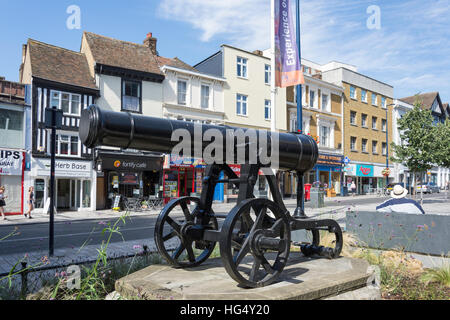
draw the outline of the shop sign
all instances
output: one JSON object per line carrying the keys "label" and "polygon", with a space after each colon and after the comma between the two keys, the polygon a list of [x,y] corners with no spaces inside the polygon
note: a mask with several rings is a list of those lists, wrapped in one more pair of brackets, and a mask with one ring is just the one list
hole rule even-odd
{"label": "shop sign", "polygon": [[174,155],[170,155],[170,166],[173,167],[185,167],[192,168],[190,167],[199,168],[204,168],[206,167],[206,163],[201,159],[197,159],[189,157],[183,157]]}
{"label": "shop sign", "polygon": [[317,165],[334,166],[341,166],[343,162],[344,158],[344,156],[333,155],[325,154],[319,154]]}
{"label": "shop sign", "polygon": [[138,174],[130,173],[122,173],[120,177],[120,184],[127,185],[139,185],[139,179]]}
{"label": "shop sign", "polygon": [[125,156],[120,156],[116,157],[101,155],[102,164],[103,170],[122,171],[128,172],[135,171],[133,172],[151,171],[155,170],[157,171],[161,170],[162,162],[162,158],[147,158],[138,156],[129,158]]}
{"label": "shop sign", "polygon": [[23,152],[18,151],[6,150],[0,149],[0,175],[22,175]]}
{"label": "shop sign", "polygon": [[357,165],[357,172],[356,172],[358,177],[374,177],[374,166],[372,165]]}
{"label": "shop sign", "polygon": [[346,165],[343,170],[346,175],[351,176],[356,176],[356,165],[352,164],[348,164],[350,165]]}
{"label": "shop sign", "polygon": [[312,170],[315,170],[327,172],[341,172],[342,168],[341,167],[325,166],[317,166]]}
{"label": "shop sign", "polygon": [[[91,162],[72,160],[63,160],[57,159],[55,162],[55,177],[81,178],[92,178],[92,171],[93,171]],[[37,167],[37,176],[50,176],[51,161],[47,159],[35,159],[35,163]]]}

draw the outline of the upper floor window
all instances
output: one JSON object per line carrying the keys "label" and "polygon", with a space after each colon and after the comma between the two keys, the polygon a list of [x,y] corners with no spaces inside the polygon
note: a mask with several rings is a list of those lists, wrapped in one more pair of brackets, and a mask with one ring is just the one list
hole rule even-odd
{"label": "upper floor window", "polygon": [[352,86],[350,86],[350,96],[351,98],[356,100],[357,99],[356,92],[356,88]]}
{"label": "upper floor window", "polygon": [[248,59],[240,57],[237,57],[237,76],[240,77],[247,78],[247,65]]}
{"label": "upper floor window", "polygon": [[321,126],[320,129],[320,137],[319,135],[320,142],[320,146],[325,147],[330,147],[330,128],[326,126]]}
{"label": "upper floor window", "polygon": [[369,140],[365,139],[362,139],[362,152],[368,153],[367,152],[367,141]]}
{"label": "upper floor window", "polygon": [[209,109],[210,103],[210,87],[207,85],[202,85],[201,88],[201,105],[202,109]]}
{"label": "upper floor window", "polygon": [[386,98],[384,97],[381,98],[381,103],[383,108],[386,108]]}
{"label": "upper floor window", "polygon": [[325,94],[322,94],[322,110],[327,111],[329,111],[329,96]]}
{"label": "upper floor window", "polygon": [[0,146],[4,147],[17,148],[24,148],[23,133],[23,120],[24,115],[23,112],[6,109],[0,109]]}
{"label": "upper floor window", "polygon": [[81,95],[57,91],[51,91],[51,107],[55,106],[59,109],[63,110],[64,114],[79,116],[81,108]]}
{"label": "upper floor window", "polygon": [[384,141],[382,144],[382,154],[384,157],[387,153],[387,145]]}
{"label": "upper floor window", "polygon": [[79,156],[79,140],[78,136],[72,135],[57,135],[56,138],[56,155],[63,156]]}
{"label": "upper floor window", "polygon": [[237,115],[242,115],[246,116],[247,114],[247,96],[239,94],[237,94],[237,107],[236,111]]}
{"label": "upper floor window", "polygon": [[372,93],[372,105],[377,106],[378,104],[378,98],[376,94],[374,93]]}
{"label": "upper floor window", "polygon": [[382,119],[382,131],[385,132],[386,132],[387,123],[385,119]]}
{"label": "upper floor window", "polygon": [[311,108],[313,108],[315,104],[315,91],[311,90],[310,93],[310,103],[309,103]]}
{"label": "upper floor window", "polygon": [[122,111],[126,111],[141,113],[141,83],[139,82],[127,80],[123,80],[122,99]]}
{"label": "upper floor window", "polygon": [[177,85],[178,104],[181,105],[186,105],[187,87],[187,82],[182,80],[178,80]]}
{"label": "upper floor window", "polygon": [[378,145],[377,141],[372,141],[372,152],[373,154],[377,154],[378,152]]}
{"label": "upper floor window", "polygon": [[311,74],[311,68],[306,66],[304,66],[304,73]]}
{"label": "upper floor window", "polygon": [[271,118],[271,100],[265,100],[265,118],[266,120],[270,120]]}
{"label": "upper floor window", "polygon": [[367,91],[363,89],[361,91],[361,101],[367,103]]}
{"label": "upper floor window", "polygon": [[372,129],[377,130],[377,117],[372,117]]}
{"label": "upper floor window", "polygon": [[356,137],[351,137],[350,140],[350,145],[351,151],[357,151],[356,147],[356,143],[357,139]]}
{"label": "upper floor window", "polygon": [[366,114],[362,114],[362,127],[367,127],[367,116]]}
{"label": "upper floor window", "polygon": [[271,82],[271,66],[266,64],[265,67],[265,84],[270,84]]}
{"label": "upper floor window", "polygon": [[356,112],[352,111],[350,113],[350,122],[352,125],[356,125],[357,124],[356,121]]}

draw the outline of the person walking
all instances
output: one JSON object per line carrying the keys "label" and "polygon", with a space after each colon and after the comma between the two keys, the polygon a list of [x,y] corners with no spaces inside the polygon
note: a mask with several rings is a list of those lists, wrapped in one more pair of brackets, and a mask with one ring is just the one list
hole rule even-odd
{"label": "person walking", "polygon": [[29,189],[28,194],[28,204],[29,208],[28,212],[24,213],[24,216],[27,217],[27,215],[29,219],[32,219],[31,213],[34,209],[34,187],[31,186]]}
{"label": "person walking", "polygon": [[419,203],[411,199],[405,198],[408,193],[408,190],[404,188],[400,185],[395,185],[391,193],[391,198],[380,205],[376,207],[377,212],[390,213],[400,213],[421,214],[425,214],[425,212]]}
{"label": "person walking", "polygon": [[4,212],[4,208],[6,205],[5,199],[9,198],[6,196],[5,195],[5,187],[3,186],[1,187],[0,188],[0,214],[2,215],[2,219],[3,221],[6,220],[5,214]]}
{"label": "person walking", "polygon": [[353,180],[351,185],[352,195],[355,196],[357,187],[356,186],[355,182]]}

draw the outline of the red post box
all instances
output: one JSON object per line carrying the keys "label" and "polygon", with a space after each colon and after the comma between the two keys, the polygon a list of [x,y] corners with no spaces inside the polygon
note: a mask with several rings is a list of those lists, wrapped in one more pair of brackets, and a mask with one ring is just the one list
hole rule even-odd
{"label": "red post box", "polygon": [[311,197],[310,198],[310,193],[312,185],[310,184],[306,184],[304,185],[305,189],[305,201],[310,201]]}

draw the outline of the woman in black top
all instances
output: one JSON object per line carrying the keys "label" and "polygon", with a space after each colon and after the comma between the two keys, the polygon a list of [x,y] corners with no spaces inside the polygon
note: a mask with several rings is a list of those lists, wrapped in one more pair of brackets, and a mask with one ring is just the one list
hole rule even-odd
{"label": "woman in black top", "polygon": [[28,212],[24,214],[26,218],[27,216],[29,216],[29,219],[32,219],[31,214],[32,210],[34,210],[34,187],[30,187],[28,193],[28,202],[29,208]]}

